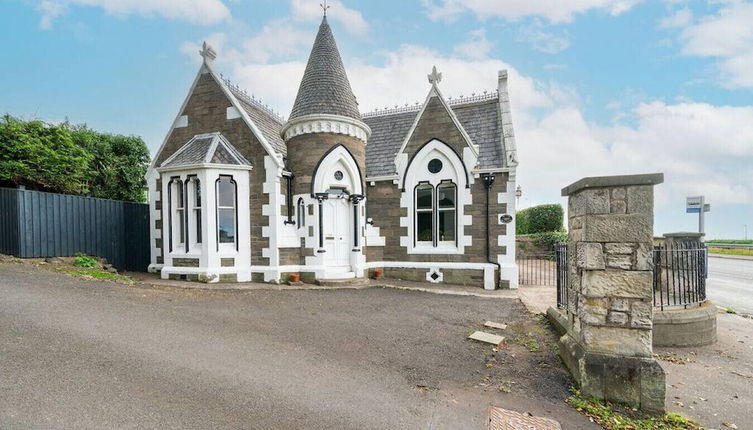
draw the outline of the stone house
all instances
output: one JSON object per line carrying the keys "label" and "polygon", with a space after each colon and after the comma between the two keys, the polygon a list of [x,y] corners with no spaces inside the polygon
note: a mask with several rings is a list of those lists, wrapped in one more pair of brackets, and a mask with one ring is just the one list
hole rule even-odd
{"label": "stone house", "polygon": [[319,28],[290,117],[284,120],[214,71],[214,51],[206,43],[201,53],[204,60],[177,117],[155,157],[147,175],[152,226],[152,271],[160,271],[163,278],[240,282],[285,282],[291,273],[300,273],[303,281],[364,278],[381,268],[386,278],[482,286],[486,288],[517,287],[514,220],[502,216],[515,213],[516,149],[510,114],[506,71],[499,71],[498,91],[468,98],[446,99],[440,91],[441,74],[435,68],[429,76],[428,93],[424,104],[362,114],[353,93],[326,15]]}

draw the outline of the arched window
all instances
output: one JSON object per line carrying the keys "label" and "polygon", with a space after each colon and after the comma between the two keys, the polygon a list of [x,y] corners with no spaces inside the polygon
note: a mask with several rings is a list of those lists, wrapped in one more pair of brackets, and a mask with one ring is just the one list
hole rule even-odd
{"label": "arched window", "polygon": [[217,227],[218,245],[227,243],[231,244],[236,243],[237,220],[236,216],[237,190],[236,183],[231,176],[221,175],[216,183],[217,203]]}
{"label": "arched window", "polygon": [[174,181],[175,191],[175,221],[178,227],[176,246],[185,243],[185,203],[184,184],[179,178]]}
{"label": "arched window", "polygon": [[202,200],[200,182],[198,178],[194,177],[191,182],[193,186],[193,213],[196,237],[196,243],[201,245],[203,236],[202,235],[202,213],[201,215]]}
{"label": "arched window", "polygon": [[434,243],[434,215],[433,211],[434,193],[434,187],[428,183],[421,183],[415,187],[415,237],[417,242]]}
{"label": "arched window", "polygon": [[455,242],[456,238],[456,204],[457,196],[455,183],[450,182],[442,182],[437,187],[437,199],[436,210],[438,222],[437,239],[440,242]]}
{"label": "arched window", "polygon": [[299,198],[298,202],[297,203],[297,222],[298,228],[301,228],[305,226],[305,221],[306,215],[305,211],[306,209],[305,204],[303,198]]}

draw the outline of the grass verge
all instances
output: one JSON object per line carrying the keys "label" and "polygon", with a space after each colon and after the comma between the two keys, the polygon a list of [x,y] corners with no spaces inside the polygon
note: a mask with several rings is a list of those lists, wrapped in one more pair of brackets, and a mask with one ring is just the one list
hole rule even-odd
{"label": "grass verge", "polygon": [[132,279],[126,276],[115,273],[111,273],[97,268],[86,268],[64,267],[58,267],[57,270],[72,276],[88,279],[106,280],[129,284],[135,283]]}
{"label": "grass verge", "polygon": [[728,255],[743,256],[753,256],[753,249],[733,249],[723,248],[709,247],[708,250],[710,254]]}
{"label": "grass verge", "polygon": [[702,426],[676,413],[671,413],[661,416],[640,416],[638,412],[632,409],[623,408],[607,402],[603,402],[594,398],[584,398],[578,390],[573,390],[573,395],[565,401],[580,412],[589,417],[597,424],[608,430],[703,430]]}

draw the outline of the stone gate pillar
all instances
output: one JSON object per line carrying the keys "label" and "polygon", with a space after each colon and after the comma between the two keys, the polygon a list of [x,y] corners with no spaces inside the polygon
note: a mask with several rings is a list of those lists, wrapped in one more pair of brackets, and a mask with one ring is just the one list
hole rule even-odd
{"label": "stone gate pillar", "polygon": [[663,182],[663,174],[637,175],[584,178],[563,189],[561,194],[568,197],[569,235],[568,245],[569,265],[567,316],[566,332],[560,340],[560,354],[584,393],[606,400],[625,403],[651,411],[664,411],[665,377],[663,370],[652,356],[652,282],[653,186]]}

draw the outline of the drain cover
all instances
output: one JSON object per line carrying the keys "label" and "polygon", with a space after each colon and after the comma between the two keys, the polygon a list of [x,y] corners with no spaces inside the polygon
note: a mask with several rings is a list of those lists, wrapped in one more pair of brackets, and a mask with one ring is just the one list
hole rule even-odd
{"label": "drain cover", "polygon": [[491,406],[488,411],[488,430],[562,430],[559,423],[551,419],[528,416],[517,412]]}

